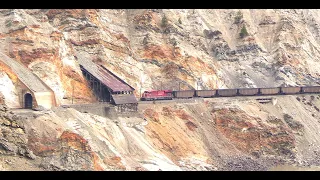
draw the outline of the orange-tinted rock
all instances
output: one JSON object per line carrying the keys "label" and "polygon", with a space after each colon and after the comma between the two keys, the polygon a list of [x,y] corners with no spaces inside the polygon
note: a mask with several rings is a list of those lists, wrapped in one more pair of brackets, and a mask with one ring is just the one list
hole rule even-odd
{"label": "orange-tinted rock", "polygon": [[189,121],[186,123],[186,127],[187,126],[189,130],[194,131],[197,127],[193,122]]}
{"label": "orange-tinted rock", "polygon": [[[258,118],[252,117],[248,115],[244,112],[240,110],[230,110],[225,108],[214,112],[214,120],[217,126],[217,130],[235,144],[237,148],[245,153],[251,153],[261,151],[263,151],[269,154],[282,155],[290,155],[295,145],[295,140],[291,130],[287,128],[282,125],[276,128],[259,122]],[[254,125],[252,122],[258,122],[258,125]]]}
{"label": "orange-tinted rock", "polygon": [[38,156],[49,156],[60,150],[60,145],[57,138],[53,137],[41,137],[33,136],[33,135],[29,133],[28,142],[28,148],[33,151],[34,154]]}
{"label": "orange-tinted rock", "polygon": [[85,81],[83,77],[84,76],[81,76],[74,70],[69,66],[64,66],[62,69],[63,74],[68,77],[72,79],[73,80],[77,81],[81,83],[85,83]]}
{"label": "orange-tinted rock", "polygon": [[156,122],[159,122],[159,114],[155,111],[152,109],[146,109],[144,112],[144,116],[145,116],[150,119]]}
{"label": "orange-tinted rock", "polygon": [[110,166],[111,166],[118,169],[125,170],[126,170],[126,168],[121,162],[121,158],[117,156],[113,156],[115,157],[110,157],[112,158],[108,157],[104,158],[103,162],[107,165]]}
{"label": "orange-tinted rock", "polygon": [[174,114],[173,115],[174,111],[171,107],[163,107],[162,110],[164,116],[172,117]]}
{"label": "orange-tinted rock", "polygon": [[69,17],[78,18],[82,17],[84,14],[84,10],[80,9],[51,9],[47,11],[46,14],[47,15],[49,19],[51,19],[57,16],[57,15],[61,15],[62,14]]}
{"label": "orange-tinted rock", "polygon": [[129,41],[127,37],[125,37],[122,33],[120,34],[116,34],[115,36],[117,40],[120,40],[127,44],[129,44],[130,41]]}
{"label": "orange-tinted rock", "polygon": [[52,40],[56,41],[60,40],[63,36],[63,34],[62,33],[57,31],[54,31],[50,34],[50,38],[52,38]]}
{"label": "orange-tinted rock", "polygon": [[62,13],[64,10],[60,9],[50,9],[52,10],[48,10],[46,14],[47,15],[49,19],[51,19],[58,14]]}
{"label": "orange-tinted rock", "polygon": [[87,140],[86,140],[81,136],[72,132],[66,131],[64,131],[60,137],[59,140],[62,144],[64,146],[68,146],[73,148],[74,149],[81,151],[91,151],[91,147],[88,144]]}
{"label": "orange-tinted rock", "polygon": [[146,171],[148,170],[142,167],[136,167],[135,170],[138,171]]}
{"label": "orange-tinted rock", "polygon": [[94,170],[97,171],[103,171],[103,168],[99,165],[98,161],[99,157],[94,153],[93,154],[92,152],[93,156]]}
{"label": "orange-tinted rock", "polygon": [[15,83],[18,82],[18,78],[16,74],[6,65],[0,61],[0,71],[5,72],[11,80],[14,84]]}
{"label": "orange-tinted rock", "polygon": [[22,63],[26,65],[27,65],[31,62],[38,58],[47,59],[49,60],[50,59],[55,55],[55,50],[48,49],[44,48],[38,48],[36,49],[32,49],[32,51],[31,52],[23,50],[19,50],[18,53],[18,54],[20,57]]}
{"label": "orange-tinted rock", "polygon": [[135,16],[134,18],[135,24],[142,27],[149,26],[150,26],[150,28],[155,30],[157,31],[161,30],[159,29],[160,25],[160,20],[157,14],[156,14],[151,11],[146,11],[146,12],[140,15]]}
{"label": "orange-tinted rock", "polygon": [[176,116],[183,120],[190,120],[194,119],[183,110],[179,110],[181,109],[177,110],[176,109],[175,114]]}
{"label": "orange-tinted rock", "polygon": [[73,45],[80,46],[90,45],[99,44],[99,40],[95,39],[87,39],[89,40],[82,41],[78,41],[70,40],[70,41]]}
{"label": "orange-tinted rock", "polygon": [[173,52],[174,52],[172,47],[166,46],[167,45],[162,46],[156,45],[149,45],[144,49],[143,54],[144,52],[143,56],[145,59],[149,59],[166,60],[172,60],[176,59]]}

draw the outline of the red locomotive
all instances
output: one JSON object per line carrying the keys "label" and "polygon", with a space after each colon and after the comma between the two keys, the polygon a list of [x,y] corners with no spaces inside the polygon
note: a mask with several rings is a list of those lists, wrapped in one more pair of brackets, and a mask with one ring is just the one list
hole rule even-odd
{"label": "red locomotive", "polygon": [[142,101],[155,100],[163,100],[167,99],[168,100],[172,100],[173,97],[172,92],[171,90],[153,90],[149,91],[144,91],[144,93],[142,95],[141,99]]}

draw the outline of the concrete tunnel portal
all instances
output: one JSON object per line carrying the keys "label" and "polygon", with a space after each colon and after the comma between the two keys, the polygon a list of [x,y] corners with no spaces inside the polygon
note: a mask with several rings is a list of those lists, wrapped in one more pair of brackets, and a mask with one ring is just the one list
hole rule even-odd
{"label": "concrete tunnel portal", "polygon": [[31,94],[30,93],[26,93],[24,96],[24,103],[25,101],[24,106],[26,109],[32,109],[32,104],[33,106],[32,101],[33,103],[33,98]]}

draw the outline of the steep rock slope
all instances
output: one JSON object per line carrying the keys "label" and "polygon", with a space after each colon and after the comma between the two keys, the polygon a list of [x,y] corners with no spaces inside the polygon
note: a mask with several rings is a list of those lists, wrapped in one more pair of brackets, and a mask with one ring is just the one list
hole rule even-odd
{"label": "steep rock slope", "polygon": [[[139,105],[139,112],[144,114],[144,118],[123,116],[115,117],[103,117],[87,113],[81,113],[71,108],[64,108],[60,107],[45,111],[20,110],[1,112],[1,121],[0,162],[5,170],[29,169],[34,170],[267,170],[275,166],[283,164],[299,166],[319,166],[320,140],[319,136],[320,96],[307,95],[305,96],[292,96],[278,97],[275,104],[260,104],[254,97],[246,98],[237,98],[232,101],[228,98],[190,100],[183,103],[174,102]],[[293,107],[296,111],[292,112]],[[25,164],[23,168],[21,163]]]}
{"label": "steep rock slope", "polygon": [[89,58],[98,64],[102,64],[138,90],[157,89],[178,89],[180,83],[182,89],[196,88],[200,89],[246,87],[261,87],[286,85],[317,85],[319,78],[318,66],[319,48],[319,32],[317,24],[319,17],[318,10],[286,10],[282,9],[250,10],[189,9],[185,10],[174,9],[156,10],[141,9],[131,10],[97,10],[91,9],[73,10],[26,10],[1,10],[1,22],[4,26],[0,30],[1,47],[8,56],[21,62],[36,74],[55,91],[58,103],[66,104],[70,103],[73,87],[75,87],[76,102],[91,102],[95,100],[84,79],[78,65],[76,54],[84,51],[90,54]]}
{"label": "steep rock slope", "polygon": [[[91,60],[106,67],[135,88],[135,95],[139,96],[139,90],[160,89],[178,89],[180,83],[182,89],[201,89],[247,87],[262,87],[286,85],[317,85],[319,81],[319,26],[319,10],[298,10],[271,9],[261,10],[222,10],[216,9],[158,10],[139,9],[131,10],[71,10],[55,9],[44,10],[2,9],[0,13],[0,49],[9,57],[20,62],[47,84],[54,91],[58,104],[70,104],[73,95],[76,103],[90,103],[96,100],[82,74],[77,61],[77,52],[85,52]],[[319,95],[314,95],[277,97],[277,104],[260,104],[253,98],[236,98],[200,99],[183,103],[139,104],[139,111],[145,118],[129,117],[106,118],[87,113],[81,113],[71,108],[58,107],[50,110],[37,112],[26,110],[18,110],[11,112],[4,109],[0,117],[0,169],[7,170],[161,170],[266,170],[278,164],[311,165],[319,166]],[[17,75],[0,62],[0,91],[4,99],[0,100],[10,107],[18,107]]]}

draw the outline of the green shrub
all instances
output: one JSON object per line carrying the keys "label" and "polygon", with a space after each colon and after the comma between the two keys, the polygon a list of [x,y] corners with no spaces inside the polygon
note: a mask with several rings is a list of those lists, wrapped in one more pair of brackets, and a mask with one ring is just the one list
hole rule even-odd
{"label": "green shrub", "polygon": [[177,41],[175,39],[172,43],[172,44],[175,48],[177,45]]}
{"label": "green shrub", "polygon": [[243,17],[243,15],[241,11],[238,11],[236,16],[235,19],[234,23],[236,24],[240,23],[240,22]]}
{"label": "green shrub", "polygon": [[247,31],[246,26],[243,26],[241,30],[239,35],[240,35],[241,38],[243,38],[249,35],[249,33]]}
{"label": "green shrub", "polygon": [[166,16],[164,15],[162,19],[161,27],[162,25],[162,27],[166,27],[168,23],[168,20]]}
{"label": "green shrub", "polygon": [[6,27],[8,27],[12,26],[12,22],[10,20],[8,23],[7,21]]}

